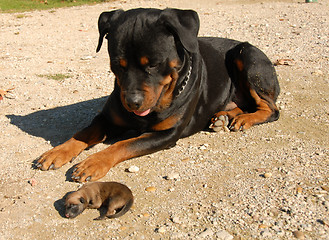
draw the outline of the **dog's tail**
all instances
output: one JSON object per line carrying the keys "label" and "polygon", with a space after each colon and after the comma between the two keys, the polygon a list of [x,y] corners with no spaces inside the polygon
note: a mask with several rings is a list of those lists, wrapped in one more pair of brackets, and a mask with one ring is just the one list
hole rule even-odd
{"label": "dog's tail", "polygon": [[131,197],[124,206],[120,209],[114,214],[113,215],[109,215],[106,217],[111,218],[117,218],[125,214],[131,207],[133,205],[134,199],[135,198]]}

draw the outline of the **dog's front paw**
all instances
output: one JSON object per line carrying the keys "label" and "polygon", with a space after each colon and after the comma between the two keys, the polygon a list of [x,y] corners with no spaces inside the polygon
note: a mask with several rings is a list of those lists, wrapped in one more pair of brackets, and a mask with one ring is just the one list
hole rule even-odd
{"label": "dog's front paw", "polygon": [[254,125],[254,123],[253,114],[242,114],[233,118],[233,119],[231,122],[229,127],[230,129],[231,130],[236,132],[237,131],[244,131],[248,129],[252,126]]}
{"label": "dog's front paw", "polygon": [[73,181],[82,182],[95,181],[105,176],[111,167],[110,163],[109,163],[108,159],[104,158],[104,154],[103,156],[97,153],[93,155],[92,155],[85,160],[78,164],[74,169],[72,175],[72,179]]}
{"label": "dog's front paw", "polygon": [[73,139],[66,142],[48,151],[41,156],[37,161],[35,165],[36,168],[43,170],[47,170],[56,169],[62,166],[68,162],[73,160],[85,147],[86,144],[82,144]]}

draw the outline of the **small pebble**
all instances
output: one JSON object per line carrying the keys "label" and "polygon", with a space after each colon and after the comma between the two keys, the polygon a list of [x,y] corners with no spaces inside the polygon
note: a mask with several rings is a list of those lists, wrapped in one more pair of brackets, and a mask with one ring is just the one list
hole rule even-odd
{"label": "small pebble", "polygon": [[234,238],[231,234],[224,230],[222,230],[216,233],[216,239],[221,240],[232,240]]}
{"label": "small pebble", "polygon": [[37,183],[36,179],[32,178],[29,180],[28,181],[28,182],[33,188]]}
{"label": "small pebble", "polygon": [[85,56],[80,58],[82,60],[89,60],[93,58],[92,56]]}
{"label": "small pebble", "polygon": [[173,223],[175,223],[180,224],[181,222],[180,218],[176,216],[173,216],[175,217],[171,217],[173,218],[171,219]]}
{"label": "small pebble", "polygon": [[199,234],[200,239],[201,238],[205,238],[209,236],[212,236],[214,234],[212,230],[208,228],[209,229],[204,229],[206,230]]}
{"label": "small pebble", "polygon": [[157,230],[158,233],[165,233],[166,229],[163,227],[159,227]]}
{"label": "small pebble", "polygon": [[135,173],[139,171],[139,167],[135,166],[131,166],[128,168],[128,172],[133,173]]}
{"label": "small pebble", "polygon": [[150,214],[148,213],[144,213],[143,216],[144,217],[148,218],[149,216],[150,218]]}
{"label": "small pebble", "polygon": [[303,190],[302,187],[298,186],[296,189],[297,194],[301,194]]}
{"label": "small pebble", "polygon": [[303,232],[299,231],[294,231],[293,234],[295,238],[300,239],[305,239],[305,236]]}
{"label": "small pebble", "polygon": [[322,188],[322,189],[328,192],[329,192],[329,186],[326,186],[324,185],[320,187]]}
{"label": "small pebble", "polygon": [[272,173],[268,172],[267,171],[264,175],[265,178],[270,178],[272,175]]}
{"label": "small pebble", "polygon": [[168,174],[169,175],[165,178],[168,180],[175,180],[179,179],[179,174],[177,173],[172,173]]}
{"label": "small pebble", "polygon": [[145,188],[146,191],[151,192],[152,192],[156,190],[156,188],[152,186],[150,187]]}
{"label": "small pebble", "polygon": [[206,150],[207,149],[209,145],[208,144],[204,144],[200,146],[199,149],[202,150]]}
{"label": "small pebble", "polygon": [[260,229],[264,229],[270,227],[268,225],[264,224],[260,224],[259,227]]}

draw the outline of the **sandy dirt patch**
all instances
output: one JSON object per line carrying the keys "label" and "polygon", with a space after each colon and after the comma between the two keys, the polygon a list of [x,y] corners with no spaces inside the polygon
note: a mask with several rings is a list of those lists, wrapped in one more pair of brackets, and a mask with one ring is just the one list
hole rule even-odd
{"label": "sandy dirt patch", "polygon": [[[328,86],[329,45],[328,0],[310,4],[294,1],[250,1],[213,1],[209,4],[181,1],[128,1],[45,11],[28,12],[23,14],[0,14],[0,89],[15,88],[10,98],[4,98],[0,105],[0,233],[0,239],[232,239],[311,239],[329,239],[329,138],[329,90]],[[79,184],[69,181],[72,165],[107,146],[101,144],[82,153],[75,161],[58,170],[45,172],[31,169],[32,162],[44,152],[68,139],[73,133],[87,125],[102,107],[113,86],[114,76],[109,71],[109,62],[106,48],[95,54],[98,37],[97,20],[100,12],[119,8],[128,9],[135,7],[168,7],[193,8],[198,12],[201,20],[200,36],[214,36],[231,38],[252,43],[264,51],[273,62],[279,59],[288,59],[289,65],[278,65],[276,69],[281,87],[278,105],[281,111],[281,117],[277,122],[257,126],[243,133],[216,133],[202,132],[188,138],[180,140],[174,148],[124,162],[111,170],[102,181],[119,181],[129,186],[135,195],[135,203],[132,210],[118,220],[92,221],[99,213],[95,210],[88,210],[74,220],[64,218],[62,197],[68,192],[78,189]],[[47,79],[51,75],[58,74],[69,76],[63,80]],[[140,167],[138,173],[129,173],[124,170],[133,165]],[[155,187],[155,191],[145,192],[146,187]],[[171,174],[177,177],[169,180],[165,177]]]}

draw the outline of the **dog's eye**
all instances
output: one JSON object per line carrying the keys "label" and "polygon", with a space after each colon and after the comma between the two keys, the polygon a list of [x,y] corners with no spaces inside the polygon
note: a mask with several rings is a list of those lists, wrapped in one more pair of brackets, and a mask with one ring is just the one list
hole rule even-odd
{"label": "dog's eye", "polygon": [[157,71],[158,67],[159,69],[160,64],[151,64],[153,65],[148,65],[145,69],[145,71],[149,74],[150,74],[155,71]]}
{"label": "dog's eye", "polygon": [[150,69],[154,69],[158,67],[160,65],[158,64],[153,64],[155,65],[150,65],[149,67]]}

